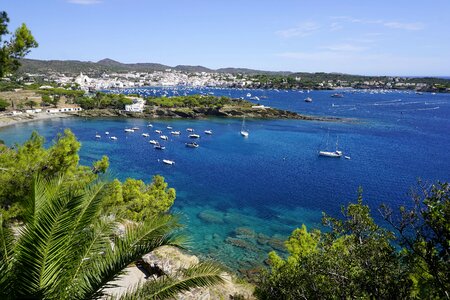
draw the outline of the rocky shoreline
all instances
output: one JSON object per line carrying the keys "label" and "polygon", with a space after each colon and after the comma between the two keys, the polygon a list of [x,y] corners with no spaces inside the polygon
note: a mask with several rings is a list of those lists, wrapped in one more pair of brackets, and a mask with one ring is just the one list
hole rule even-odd
{"label": "rocky shoreline", "polygon": [[153,108],[147,109],[144,113],[129,112],[113,109],[93,109],[81,111],[73,114],[80,117],[124,117],[150,119],[155,119],[159,118],[164,119],[179,119],[183,118],[190,119],[200,119],[214,117],[238,118],[273,119],[292,119],[314,121],[337,122],[349,122],[353,120],[349,119],[333,117],[303,115],[289,111],[265,107],[263,108],[232,107],[214,108],[164,108],[157,107]]}

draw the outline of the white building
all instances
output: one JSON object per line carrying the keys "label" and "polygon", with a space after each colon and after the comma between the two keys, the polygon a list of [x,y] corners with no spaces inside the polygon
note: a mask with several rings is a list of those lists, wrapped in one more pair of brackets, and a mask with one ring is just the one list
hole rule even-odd
{"label": "white building", "polygon": [[144,112],[145,100],[141,98],[133,98],[130,97],[131,100],[132,98],[133,103],[134,104],[126,105],[125,106],[125,111],[130,112]]}
{"label": "white building", "polygon": [[60,108],[55,108],[47,109],[46,112],[49,113],[69,112],[81,111],[83,109],[80,107],[62,107]]}

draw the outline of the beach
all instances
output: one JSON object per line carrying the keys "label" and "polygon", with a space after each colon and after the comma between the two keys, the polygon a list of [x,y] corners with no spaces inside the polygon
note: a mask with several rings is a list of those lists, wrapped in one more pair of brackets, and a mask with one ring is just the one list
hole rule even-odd
{"label": "beach", "polygon": [[30,122],[35,121],[51,119],[58,118],[62,118],[69,117],[73,114],[67,113],[39,113],[29,114],[25,113],[18,115],[5,114],[7,113],[3,114],[0,114],[0,128],[15,125],[17,124]]}

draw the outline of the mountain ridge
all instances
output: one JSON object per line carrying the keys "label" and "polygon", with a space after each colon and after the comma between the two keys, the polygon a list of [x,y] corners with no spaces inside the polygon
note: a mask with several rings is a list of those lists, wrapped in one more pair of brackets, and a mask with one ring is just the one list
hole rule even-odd
{"label": "mountain ridge", "polygon": [[75,60],[52,60],[22,59],[21,62],[21,67],[19,68],[19,72],[24,73],[43,73],[54,72],[70,74],[81,73],[79,72],[88,73],[121,72],[131,71],[144,72],[162,71],[169,69],[186,72],[226,73],[258,74],[287,75],[292,74],[295,72],[283,71],[271,71],[257,70],[245,68],[235,68],[231,67],[225,68],[213,69],[198,65],[184,65],[170,66],[158,63],[123,63],[109,58],[105,58],[96,62]]}

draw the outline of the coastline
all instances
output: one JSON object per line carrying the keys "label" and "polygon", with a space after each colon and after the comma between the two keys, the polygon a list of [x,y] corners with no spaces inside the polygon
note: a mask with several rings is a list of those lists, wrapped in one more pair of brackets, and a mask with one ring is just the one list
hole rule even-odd
{"label": "coastline", "polygon": [[233,107],[229,108],[216,109],[206,108],[161,108],[159,107],[150,109],[145,112],[127,112],[122,110],[112,109],[97,109],[85,110],[74,113],[75,116],[92,118],[99,117],[119,117],[130,118],[153,119],[204,119],[213,117],[226,118],[242,118],[244,117],[250,119],[288,119],[310,121],[335,122],[357,122],[356,120],[348,118],[344,118],[324,116],[318,116],[304,115],[289,111],[271,108],[258,109],[238,108]]}
{"label": "coastline", "polygon": [[271,108],[257,109],[245,109],[232,107],[227,109],[183,108],[176,109],[168,108],[154,108],[142,113],[131,112],[115,109],[94,109],[68,113],[41,113],[29,114],[25,113],[18,115],[14,115],[0,114],[0,128],[31,122],[51,119],[73,117],[96,118],[111,117],[149,119],[190,119],[225,118],[241,118],[245,117],[251,119],[264,119],[268,120],[279,119],[287,119],[308,121],[331,122],[357,122],[356,120],[348,118],[344,118],[324,116],[318,116],[304,115],[289,111]]}
{"label": "coastline", "polygon": [[72,113],[68,114],[69,113],[40,113],[30,114],[22,113],[24,114],[16,115],[0,115],[0,128],[11,126],[18,124],[26,123],[36,121],[53,119],[58,118],[64,118],[74,116]]}

